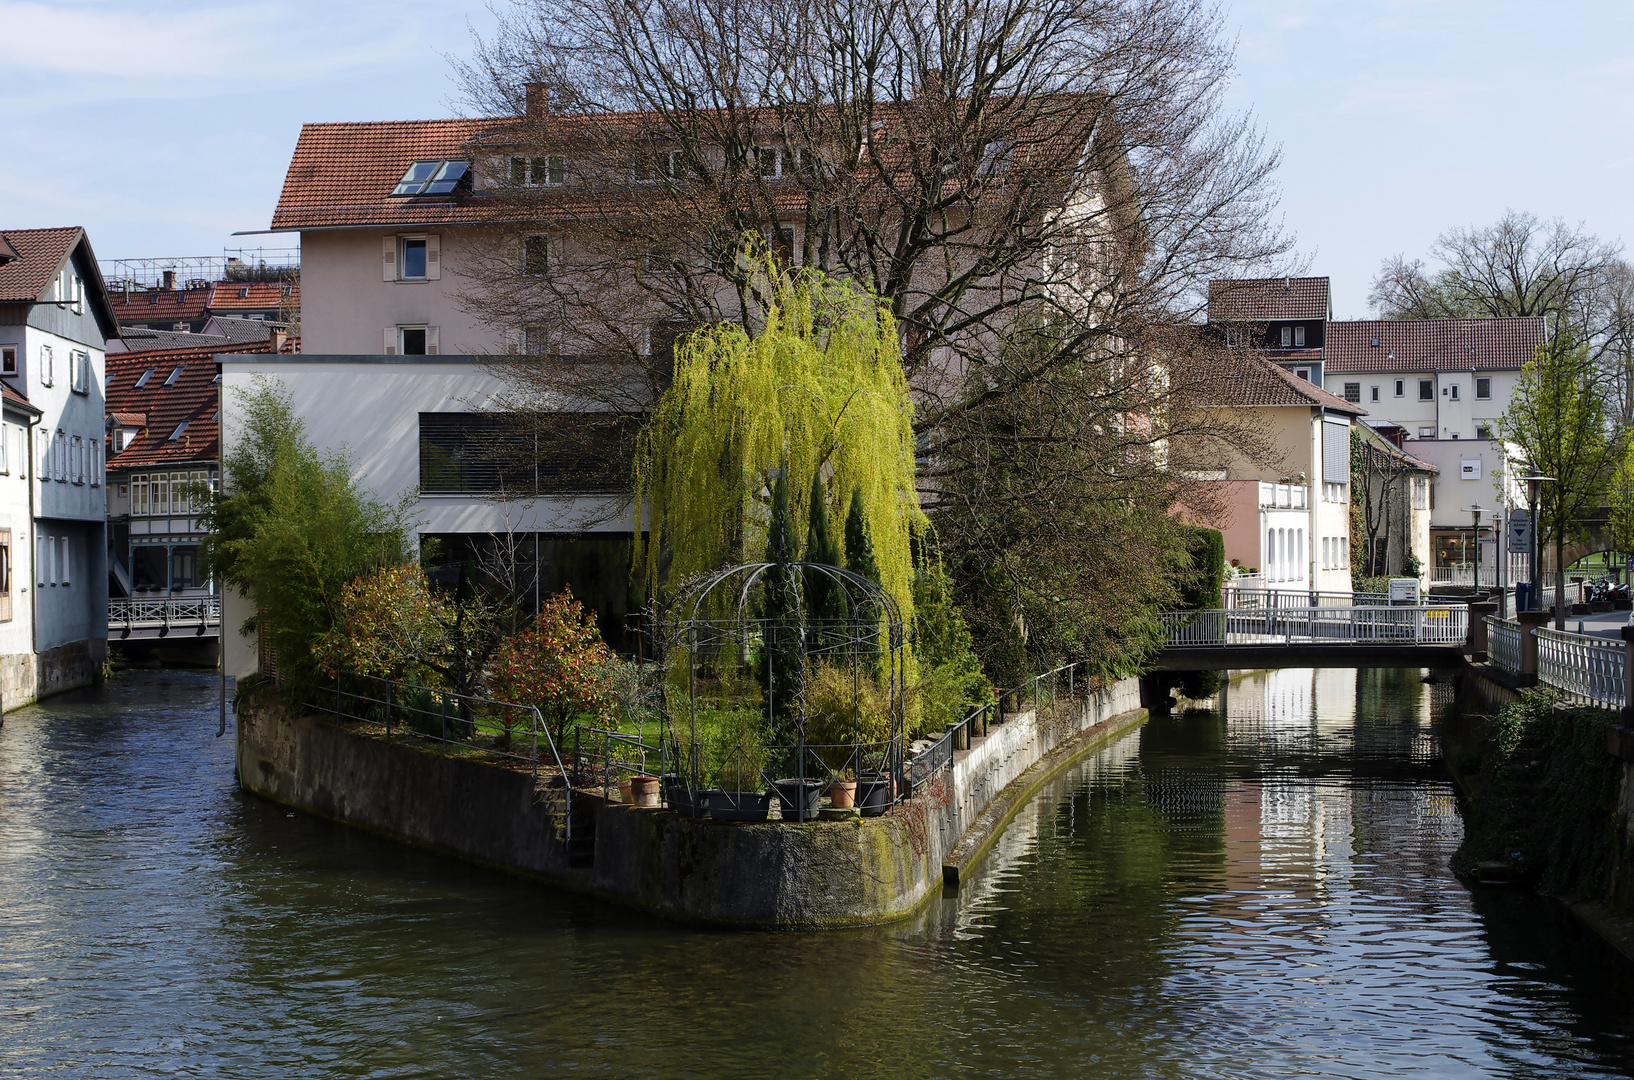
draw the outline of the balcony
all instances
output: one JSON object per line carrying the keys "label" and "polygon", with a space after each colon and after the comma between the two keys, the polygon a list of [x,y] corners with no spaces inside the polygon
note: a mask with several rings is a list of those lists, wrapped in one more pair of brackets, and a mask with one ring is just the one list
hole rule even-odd
{"label": "balcony", "polygon": [[1261,482],[1259,486],[1259,505],[1263,508],[1292,509],[1304,510],[1308,507],[1308,487],[1304,485],[1276,484]]}

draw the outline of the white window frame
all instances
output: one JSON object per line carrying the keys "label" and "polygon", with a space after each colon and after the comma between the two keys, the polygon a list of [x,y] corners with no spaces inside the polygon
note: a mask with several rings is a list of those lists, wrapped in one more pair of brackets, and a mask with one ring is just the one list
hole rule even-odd
{"label": "white window frame", "polygon": [[70,537],[66,535],[58,538],[61,549],[60,564],[58,568],[59,572],[60,586],[67,587],[71,585],[70,567],[71,563],[71,552]]}
{"label": "white window frame", "polygon": [[1402,379],[1398,379],[1394,381],[1394,396],[1398,398],[1405,397],[1405,384],[1406,380]]}
{"label": "white window frame", "polygon": [[14,376],[19,374],[18,355],[20,347],[16,344],[9,343],[0,345],[0,376]]}
{"label": "white window frame", "polygon": [[1380,388],[1377,384],[1370,387],[1370,402],[1376,402],[1380,401],[1381,395]]}
{"label": "white window frame", "polygon": [[78,435],[71,435],[70,440],[69,465],[68,471],[69,482],[77,486],[84,484],[86,470],[84,464],[84,439]]}
{"label": "white window frame", "polygon": [[[384,332],[385,354],[390,355],[424,355],[429,356],[440,355],[440,327],[419,323],[410,323],[386,328]],[[425,334],[425,352],[417,354],[404,353],[404,331],[423,330]]]}
{"label": "white window frame", "polygon": [[1280,328],[1280,345],[1283,349],[1292,347],[1292,328],[1288,326],[1284,326]]}
{"label": "white window frame", "polygon": [[130,477],[130,512],[133,517],[146,517],[151,515],[151,505],[149,497],[149,476],[145,474],[135,474]]}
{"label": "white window frame", "polygon": [[1452,401],[1460,400],[1460,384],[1456,383],[1452,383],[1449,387],[1449,396]]}
{"label": "white window frame", "polygon": [[70,362],[71,388],[72,392],[84,395],[89,395],[91,365],[89,352],[84,350],[76,350],[70,353]]}
{"label": "white window frame", "polygon": [[[1477,377],[1475,380],[1475,398],[1478,400],[1490,400],[1492,396],[1492,379],[1489,377]],[[1485,393],[1482,392],[1483,382],[1485,385]]]}
{"label": "white window frame", "polygon": [[558,154],[547,154],[535,157],[515,156],[510,157],[511,183],[526,187],[559,186],[566,182],[566,157]]}
{"label": "white window frame", "polygon": [[48,344],[42,344],[40,351],[40,371],[41,385],[47,387],[54,386],[54,356],[53,347]]}
{"label": "white window frame", "polygon": [[1306,343],[1306,328],[1302,325],[1298,325],[1294,327],[1294,348],[1304,348]]}

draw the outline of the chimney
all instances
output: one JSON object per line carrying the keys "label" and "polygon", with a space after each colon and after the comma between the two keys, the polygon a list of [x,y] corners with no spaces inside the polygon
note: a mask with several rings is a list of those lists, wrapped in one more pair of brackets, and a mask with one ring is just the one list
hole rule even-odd
{"label": "chimney", "polygon": [[530,118],[541,118],[549,115],[550,109],[550,89],[548,84],[540,82],[530,82],[525,84],[526,100],[526,110],[525,115]]}
{"label": "chimney", "polygon": [[282,354],[288,339],[288,335],[285,331],[279,330],[273,332],[271,336],[273,345],[273,353],[278,354]]}
{"label": "chimney", "polygon": [[172,291],[175,287],[175,271],[172,269],[163,271],[163,289]]}

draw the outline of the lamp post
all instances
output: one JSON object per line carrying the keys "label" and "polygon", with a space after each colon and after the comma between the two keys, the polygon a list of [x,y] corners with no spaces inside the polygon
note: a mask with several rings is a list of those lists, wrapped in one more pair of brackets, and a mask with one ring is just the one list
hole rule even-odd
{"label": "lamp post", "polygon": [[1472,515],[1474,531],[1473,586],[1478,593],[1479,587],[1479,574],[1481,554],[1479,544],[1479,534],[1481,517],[1485,509],[1476,503],[1468,508]]}
{"label": "lamp post", "polygon": [[1555,478],[1535,473],[1530,473],[1517,478],[1527,484],[1531,532],[1530,555],[1530,566],[1531,598],[1535,610],[1540,609],[1538,585],[1539,537],[1540,531],[1538,525],[1538,506],[1542,482],[1552,482]]}

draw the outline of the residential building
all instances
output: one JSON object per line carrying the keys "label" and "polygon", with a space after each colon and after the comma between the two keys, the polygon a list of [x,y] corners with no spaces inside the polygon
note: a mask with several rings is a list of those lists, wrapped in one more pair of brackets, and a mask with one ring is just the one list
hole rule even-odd
{"label": "residential building", "polygon": [[1429,572],[1432,556],[1432,506],[1439,467],[1402,449],[1399,426],[1369,422],[1353,425],[1352,500],[1357,512],[1352,515],[1353,559],[1359,559],[1358,572],[1375,577],[1414,577],[1424,586],[1436,583]]}
{"label": "residential building", "polygon": [[[1526,497],[1514,477],[1525,473],[1517,447],[1495,439],[1412,439],[1401,425],[1379,428],[1404,451],[1436,468],[1438,474],[1430,489],[1430,554],[1426,562],[1426,577],[1432,586],[1452,586],[1510,584],[1526,578],[1530,550],[1511,551],[1504,541],[1506,524],[1512,517],[1524,517]],[[1501,552],[1506,552],[1508,561],[1500,573]]]}
{"label": "residential building", "polygon": [[1252,350],[1227,350],[1204,406],[1219,410],[1228,425],[1262,434],[1268,440],[1275,462],[1267,465],[1235,452],[1205,474],[1218,508],[1205,513],[1192,509],[1189,518],[1222,530],[1228,560],[1264,588],[1300,592],[1350,593],[1351,424],[1365,411]]}
{"label": "residential building", "polygon": [[300,281],[294,275],[284,280],[225,280],[193,279],[178,281],[173,271],[166,271],[160,282],[142,288],[127,280],[110,297],[120,327],[165,331],[203,333],[212,317],[226,316],[272,323],[284,322],[287,314],[300,308]]}
{"label": "residential building", "polygon": [[216,586],[201,573],[198,550],[204,532],[196,515],[198,488],[219,489],[221,378],[217,357],[222,354],[270,354],[277,347],[293,349],[293,345],[265,340],[227,345],[215,344],[110,355],[107,364],[107,493],[109,592],[116,597],[188,597],[214,594]]}
{"label": "residential building", "polygon": [[1327,390],[1365,407],[1371,417],[1401,426],[1412,439],[1460,441],[1494,438],[1525,363],[1529,363],[1546,337],[1543,317],[1392,321],[1382,320],[1335,322],[1328,325],[1323,384]]}
{"label": "residential building", "polygon": [[[0,632],[7,651],[0,657],[0,704],[7,709],[56,691],[91,682],[99,674],[107,649],[107,589],[103,441],[103,380],[105,339],[117,336],[117,324],[85,230],[70,228],[0,231],[0,382],[6,387],[7,419],[0,431],[0,458],[12,499],[3,504],[0,540],[8,564],[0,606],[14,624],[27,620],[26,648],[21,625]],[[27,513],[14,498],[26,472],[28,499]]]}
{"label": "residential building", "polygon": [[1332,316],[1328,277],[1290,278],[1219,280],[1210,282],[1207,322],[1229,347],[1250,349],[1299,378],[1323,387],[1327,350],[1327,328]]}

